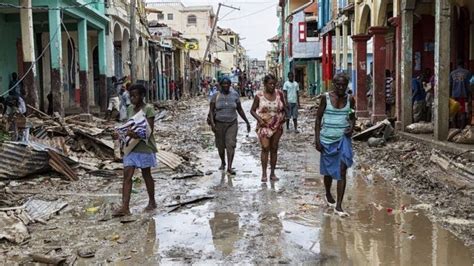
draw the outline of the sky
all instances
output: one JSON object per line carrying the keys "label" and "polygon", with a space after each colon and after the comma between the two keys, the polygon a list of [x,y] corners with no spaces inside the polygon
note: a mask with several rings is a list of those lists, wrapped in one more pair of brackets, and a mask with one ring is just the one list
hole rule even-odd
{"label": "sky", "polygon": [[240,8],[240,11],[231,9],[223,6],[220,11],[218,25],[219,27],[230,28],[239,34],[242,39],[241,42],[243,46],[247,51],[247,55],[251,58],[257,58],[264,61],[267,50],[271,50],[271,45],[266,41],[277,34],[278,23],[278,19],[276,15],[276,11],[278,0],[181,0],[185,6],[198,5],[213,5],[216,14],[219,1],[224,4]]}

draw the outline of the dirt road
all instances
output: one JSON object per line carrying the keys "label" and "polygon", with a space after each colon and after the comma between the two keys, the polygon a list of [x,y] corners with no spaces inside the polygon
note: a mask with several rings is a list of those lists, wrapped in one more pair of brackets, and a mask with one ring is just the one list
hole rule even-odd
{"label": "dirt road", "polygon": [[[357,164],[350,172],[344,207],[350,214],[350,218],[339,218],[323,203],[324,190],[319,173],[319,157],[312,144],[312,119],[301,113],[302,134],[286,132],[281,141],[277,174],[281,181],[264,184],[260,182],[259,148],[255,132],[244,133],[245,124],[240,124],[235,165],[238,175],[231,177],[217,170],[220,163],[216,150],[212,144],[212,134],[205,123],[206,105],[199,102],[177,116],[157,124],[160,145],[168,148],[180,142],[180,151],[186,151],[191,166],[207,175],[183,179],[170,179],[174,174],[171,170],[159,169],[154,171],[159,208],[154,214],[143,214],[142,210],[147,203],[144,183],[135,183],[132,198],[133,219],[123,220],[107,218],[112,207],[119,202],[120,177],[109,179],[88,176],[67,189],[95,193],[95,197],[87,196],[72,196],[67,199],[69,208],[44,225],[38,224],[31,227],[32,236],[30,241],[22,246],[3,244],[0,262],[25,261],[29,253],[53,251],[56,255],[67,255],[69,262],[77,260],[81,264],[112,262],[122,265],[145,263],[179,264],[183,263],[208,264],[294,264],[299,263],[333,265],[472,265],[474,252],[459,239],[439,225],[430,221],[425,214],[425,204],[420,204],[370,171],[368,166],[356,159]],[[203,197],[211,198],[179,208],[165,207],[170,204]],[[91,250],[96,256],[86,259],[77,256],[77,251]],[[85,208],[99,206],[98,213],[88,213]],[[244,109],[249,110],[251,101],[243,101]],[[42,195],[41,197],[61,197]]]}

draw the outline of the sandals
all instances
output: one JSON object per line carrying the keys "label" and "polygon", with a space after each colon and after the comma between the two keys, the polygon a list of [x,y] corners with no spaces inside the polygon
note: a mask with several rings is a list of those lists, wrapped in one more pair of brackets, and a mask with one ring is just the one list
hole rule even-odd
{"label": "sandals", "polygon": [[338,215],[339,217],[343,218],[351,216],[346,212],[342,211],[338,211],[335,207],[334,209],[334,213]]}
{"label": "sandals", "polygon": [[336,204],[334,201],[334,203],[330,203],[327,198],[327,196],[324,196],[325,201],[328,206],[334,208],[335,208]]}

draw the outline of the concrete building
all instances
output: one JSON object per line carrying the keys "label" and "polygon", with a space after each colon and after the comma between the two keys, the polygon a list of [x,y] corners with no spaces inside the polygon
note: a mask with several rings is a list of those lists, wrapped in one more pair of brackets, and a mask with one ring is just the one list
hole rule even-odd
{"label": "concrete building", "polygon": [[[202,62],[208,41],[209,41],[212,27],[215,17],[213,7],[208,5],[204,6],[185,6],[179,1],[156,2],[152,1],[146,3],[148,7],[156,8],[162,11],[162,14],[148,14],[148,21],[156,20],[160,23],[163,23],[175,30],[179,31],[183,34],[183,38],[187,39],[197,47],[197,49],[190,49],[190,57]],[[213,71],[214,66],[213,59],[208,57],[201,67],[204,76],[214,76]]]}
{"label": "concrete building", "polygon": [[402,129],[412,123],[412,101],[411,84],[412,78],[426,68],[434,69],[435,84],[434,121],[434,137],[439,140],[446,140],[449,127],[449,72],[455,68],[457,59],[462,59],[467,63],[464,67],[474,71],[474,26],[471,22],[474,15],[474,1],[454,0],[423,1],[411,0],[406,1],[394,0],[392,1],[356,1],[355,6],[355,22],[353,36],[356,56],[357,74],[357,111],[361,116],[368,114],[365,94],[365,77],[359,73],[366,73],[366,63],[367,41],[373,39],[373,64],[374,104],[368,107],[372,109],[372,119],[376,121],[385,118],[384,75],[384,69],[394,70],[396,74],[396,115]]}
{"label": "concrete building", "polygon": [[226,29],[217,27],[217,36],[218,40],[216,42],[213,46],[214,49],[212,51],[213,56],[221,61],[221,70],[222,74],[231,74],[233,69],[235,69],[238,67],[241,69],[245,69],[245,50],[242,46],[240,42],[240,36],[235,32],[231,29]]}
{"label": "concrete building", "polygon": [[[89,112],[91,106],[106,105],[100,95],[106,95],[106,38],[109,20],[105,15],[105,7],[103,1],[63,1],[59,0],[43,1],[12,1],[1,2],[9,7],[0,9],[0,29],[2,36],[10,36],[3,41],[0,51],[0,69],[2,92],[8,90],[8,74],[15,71],[19,73],[19,77],[25,76],[23,83],[26,91],[25,100],[31,105],[46,110],[49,104],[54,111],[64,114],[65,107],[80,105],[83,112]],[[53,100],[48,104],[47,96],[50,92]]]}

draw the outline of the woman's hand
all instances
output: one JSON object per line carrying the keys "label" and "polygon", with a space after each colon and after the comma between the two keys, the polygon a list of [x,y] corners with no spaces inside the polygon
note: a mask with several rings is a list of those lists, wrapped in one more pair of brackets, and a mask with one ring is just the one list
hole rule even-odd
{"label": "woman's hand", "polygon": [[128,135],[129,137],[134,139],[138,139],[139,137],[133,130],[129,129],[127,133],[127,137]]}

